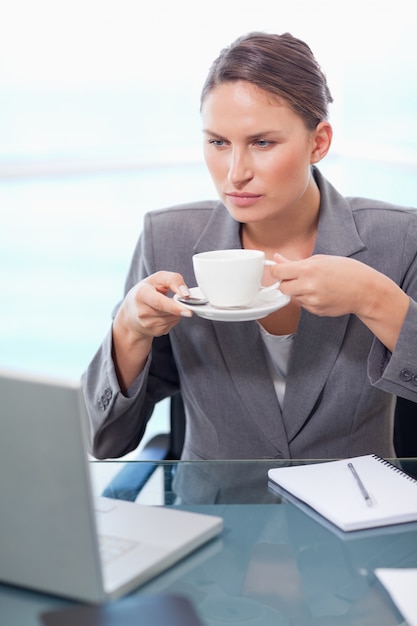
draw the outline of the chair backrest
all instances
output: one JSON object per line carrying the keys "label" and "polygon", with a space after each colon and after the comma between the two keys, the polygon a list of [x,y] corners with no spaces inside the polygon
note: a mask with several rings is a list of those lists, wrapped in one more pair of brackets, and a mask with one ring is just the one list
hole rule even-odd
{"label": "chair backrest", "polygon": [[180,460],[184,443],[186,422],[185,411],[181,393],[179,392],[170,398],[170,447],[167,455],[167,459],[172,460]]}
{"label": "chair backrest", "polygon": [[396,453],[399,458],[417,457],[417,403],[411,401],[397,396],[395,413],[394,442]]}

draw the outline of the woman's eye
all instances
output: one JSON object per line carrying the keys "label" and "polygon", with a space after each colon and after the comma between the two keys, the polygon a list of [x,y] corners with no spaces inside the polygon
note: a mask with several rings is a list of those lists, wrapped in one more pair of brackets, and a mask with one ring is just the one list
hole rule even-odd
{"label": "woman's eye", "polygon": [[216,147],[222,147],[225,145],[225,141],[224,140],[216,139],[210,139],[209,138],[208,143],[215,146]]}
{"label": "woman's eye", "polygon": [[261,148],[270,146],[272,143],[273,142],[266,140],[260,139],[255,142],[255,144],[260,147],[262,147]]}

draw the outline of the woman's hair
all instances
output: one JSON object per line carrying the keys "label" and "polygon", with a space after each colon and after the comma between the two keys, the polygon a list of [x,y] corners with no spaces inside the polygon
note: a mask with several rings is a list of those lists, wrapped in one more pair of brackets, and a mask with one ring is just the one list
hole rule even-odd
{"label": "woman's hair", "polygon": [[307,44],[287,33],[281,35],[253,32],[239,38],[228,47],[222,50],[210,69],[202,90],[201,106],[206,97],[214,87],[227,82],[246,81],[255,85],[261,89],[282,99],[304,120],[307,128],[314,129],[320,121],[326,120],[328,116],[328,104],[333,101],[325,76]]}

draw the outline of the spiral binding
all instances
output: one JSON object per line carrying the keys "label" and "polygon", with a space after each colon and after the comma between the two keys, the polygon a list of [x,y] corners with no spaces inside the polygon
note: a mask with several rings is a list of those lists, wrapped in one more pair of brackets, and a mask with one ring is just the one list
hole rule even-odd
{"label": "spiral binding", "polygon": [[414,478],[408,474],[402,469],[401,469],[389,461],[375,454],[372,454],[372,457],[399,475],[400,475],[411,482],[417,484],[417,479]]}

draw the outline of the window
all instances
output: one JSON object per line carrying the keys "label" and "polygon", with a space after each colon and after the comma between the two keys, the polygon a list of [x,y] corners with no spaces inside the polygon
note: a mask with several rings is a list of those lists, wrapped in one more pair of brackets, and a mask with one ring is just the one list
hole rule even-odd
{"label": "window", "polygon": [[2,364],[79,374],[88,363],[110,323],[111,308],[121,296],[124,278],[145,210],[215,195],[201,158],[199,93],[209,65],[222,47],[247,30],[288,31],[308,42],[326,72],[335,101],[330,113],[336,136],[332,153],[321,167],[343,193],[370,196],[416,206],[417,132],[417,58],[414,52],[417,20],[411,1],[379,2],[354,0],[348,3],[300,0],[290,2],[234,0],[228,2],[213,0],[202,11],[200,3],[184,0],[143,3],[137,0],[37,0],[16,0],[3,9],[0,24],[0,246],[2,297],[0,304],[0,351]]}

